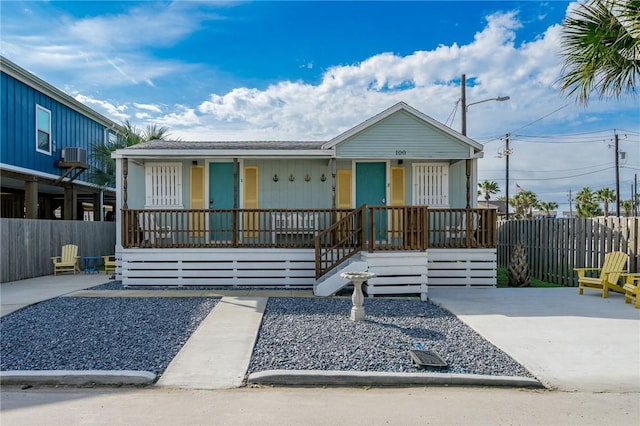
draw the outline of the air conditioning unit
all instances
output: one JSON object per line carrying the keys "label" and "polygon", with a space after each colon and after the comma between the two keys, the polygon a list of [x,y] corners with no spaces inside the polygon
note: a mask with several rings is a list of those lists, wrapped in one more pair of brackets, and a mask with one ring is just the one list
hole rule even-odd
{"label": "air conditioning unit", "polygon": [[74,147],[68,148],[62,148],[61,153],[61,161],[67,163],[76,163],[87,164],[87,153],[86,149],[82,148]]}

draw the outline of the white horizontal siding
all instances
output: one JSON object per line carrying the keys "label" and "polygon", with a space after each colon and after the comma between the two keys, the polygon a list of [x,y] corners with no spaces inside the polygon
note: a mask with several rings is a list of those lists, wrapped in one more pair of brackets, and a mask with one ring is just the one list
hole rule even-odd
{"label": "white horizontal siding", "polygon": [[497,253],[496,249],[432,249],[428,250],[429,285],[434,286],[465,286],[469,287],[474,286],[495,286],[497,278]]}
{"label": "white horizontal siding", "polygon": [[[422,122],[404,111],[398,112],[357,134],[337,146],[337,157],[342,158],[378,158],[391,159],[395,158],[456,159],[469,157],[469,147],[461,142]],[[398,155],[396,151],[404,151],[403,155]]]}
{"label": "white horizontal siding", "polygon": [[[158,285],[181,286],[207,285],[212,286],[295,287],[312,288],[315,282],[315,269],[314,250],[308,249],[127,249],[118,254],[122,259],[119,270],[124,285]],[[496,286],[497,253],[495,249],[430,249],[426,252],[391,252],[361,253],[362,267],[377,275],[363,287],[369,295],[384,294],[426,294],[427,286]]]}

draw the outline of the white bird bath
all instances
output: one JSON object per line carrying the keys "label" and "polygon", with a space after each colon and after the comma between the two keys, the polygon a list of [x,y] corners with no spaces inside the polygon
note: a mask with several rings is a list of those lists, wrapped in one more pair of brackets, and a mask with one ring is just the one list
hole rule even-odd
{"label": "white bird bath", "polygon": [[364,296],[361,287],[362,283],[376,276],[374,273],[363,271],[349,272],[341,273],[340,276],[353,282],[354,288],[352,299],[353,306],[351,310],[350,319],[353,321],[361,321],[365,320],[365,311],[363,306]]}

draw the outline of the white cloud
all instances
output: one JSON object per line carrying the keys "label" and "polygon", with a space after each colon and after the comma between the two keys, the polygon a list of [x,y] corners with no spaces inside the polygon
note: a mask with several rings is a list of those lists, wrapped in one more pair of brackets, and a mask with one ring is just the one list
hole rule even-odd
{"label": "white cloud", "polygon": [[127,108],[125,106],[117,106],[107,101],[96,99],[80,94],[73,97],[78,101],[90,107],[96,111],[116,121],[120,120],[121,121],[129,118],[131,116],[125,112]]}
{"label": "white cloud", "polygon": [[161,113],[162,111],[160,107],[156,105],[150,104],[143,104],[134,102],[133,105],[137,108],[143,110],[149,111],[150,112]]}

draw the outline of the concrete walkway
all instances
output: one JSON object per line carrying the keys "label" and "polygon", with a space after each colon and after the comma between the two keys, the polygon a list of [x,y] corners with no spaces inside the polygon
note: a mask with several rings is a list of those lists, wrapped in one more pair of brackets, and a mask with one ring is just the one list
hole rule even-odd
{"label": "concrete walkway", "polygon": [[223,297],[201,324],[169,365],[157,383],[158,386],[198,389],[215,389],[236,388],[242,386],[245,375],[248,369],[252,353],[267,302],[267,297]]}
{"label": "concrete walkway", "polygon": [[109,275],[104,274],[64,273],[59,275],[53,275],[37,277],[23,280],[0,283],[0,317],[32,304],[70,293],[79,290],[88,288],[109,282]]}

